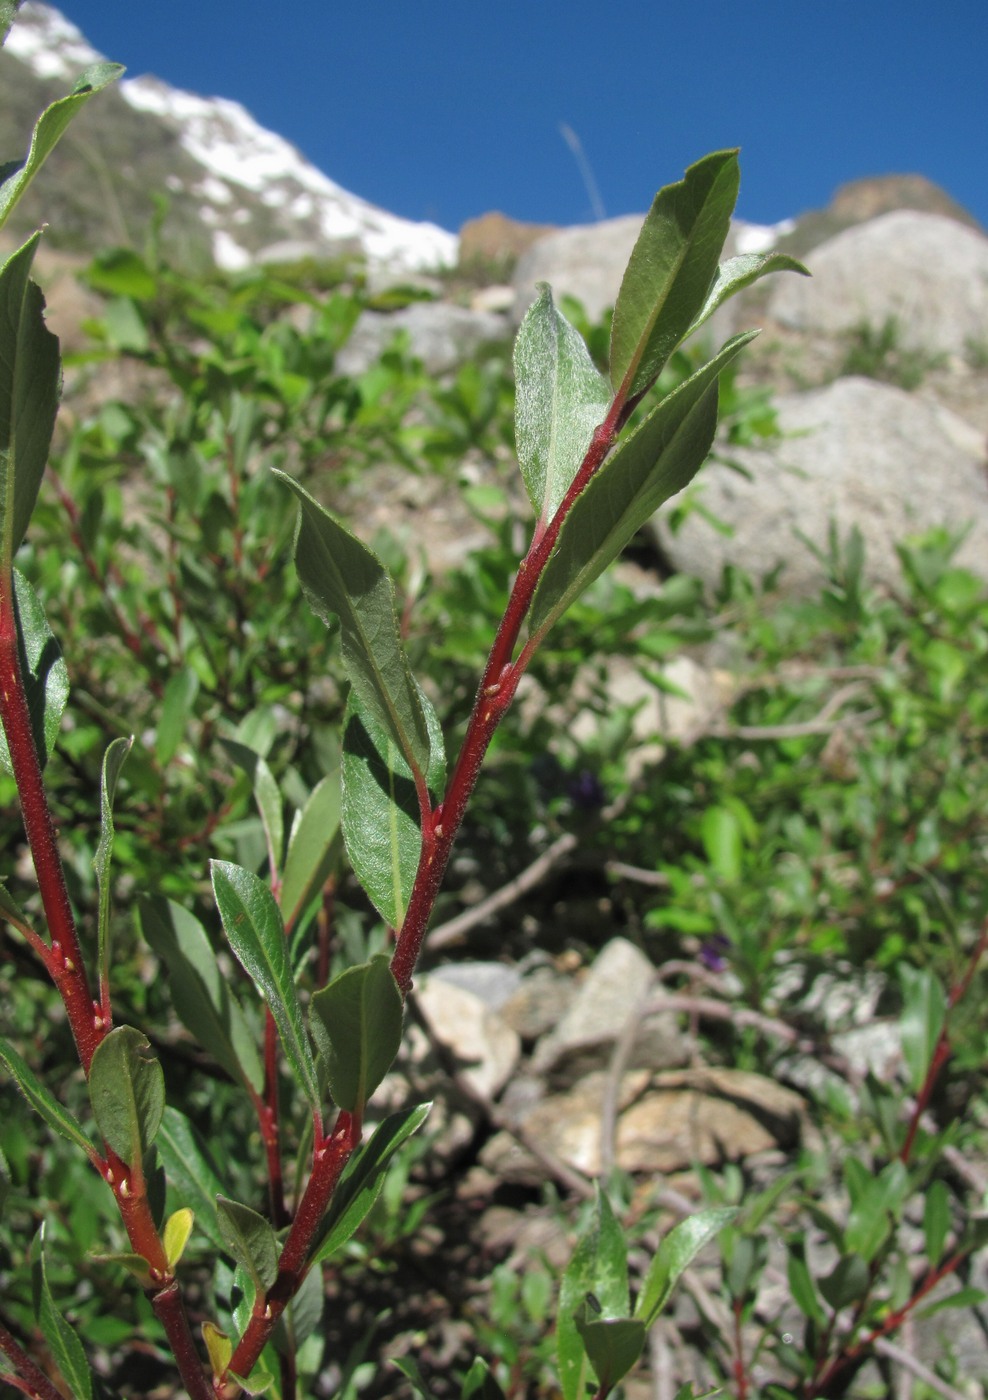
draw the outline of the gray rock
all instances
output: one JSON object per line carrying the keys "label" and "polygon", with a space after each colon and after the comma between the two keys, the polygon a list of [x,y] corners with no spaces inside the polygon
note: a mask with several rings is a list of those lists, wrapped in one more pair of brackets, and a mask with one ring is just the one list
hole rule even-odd
{"label": "gray rock", "polygon": [[[758,1074],[725,1069],[698,1069],[651,1075],[643,1069],[623,1075],[619,1095],[614,1159],[622,1170],[636,1173],[675,1172],[700,1162],[708,1165],[745,1158],[778,1147],[791,1148],[799,1142],[806,1110],[801,1096]],[[601,1170],[601,1131],[607,1075],[599,1071],[588,1075],[566,1093],[552,1095],[535,1107],[522,1123],[526,1132],[550,1145],[554,1154],[571,1167],[593,1177]],[[519,1182],[532,1169],[522,1148],[491,1140],[486,1166],[495,1162]]]}
{"label": "gray rock", "polygon": [[901,577],[894,546],[906,536],[936,526],[971,527],[956,562],[988,578],[988,488],[982,440],[975,430],[948,410],[875,380],[843,378],[821,389],[775,400],[783,436],[760,449],[732,449],[732,455],[752,473],[752,481],[724,468],[706,468],[700,480],[704,506],[733,529],[729,539],[714,531],[697,513],[690,516],[675,536],[659,514],[652,523],[661,547],[676,568],[715,582],[728,562],[759,575],[786,564],[782,587],[791,592],[815,592],[823,571],[796,533],[801,532],[826,552],[829,522],[834,519],[842,536],[857,524],[865,541],[868,577],[894,587]]}
{"label": "gray rock", "polygon": [[988,331],[988,238],[941,215],[899,209],[846,230],[816,248],[808,260],[813,278],[783,277],[773,280],[768,312],[774,319],[791,328],[836,335],[864,322],[879,329],[890,316],[899,320],[904,345],[963,355],[969,342],[984,344]]}
{"label": "gray rock", "polygon": [[496,1096],[508,1081],[520,1061],[521,1046],[519,1036],[474,993],[431,975],[415,988],[418,1003],[434,1035],[450,1049],[462,1068],[463,1076],[476,1092],[488,1098]]}
{"label": "gray rock", "polygon": [[[554,1030],[539,1042],[531,1064],[535,1073],[550,1077],[555,1085],[574,1083],[581,1076],[608,1063],[616,1041],[652,981],[653,967],[643,953],[627,940],[618,937],[607,944],[594,961],[569,1008]],[[630,1065],[663,1068],[683,1063],[689,1049],[673,1013],[662,1013],[644,1018],[637,1034]]]}
{"label": "gray rock", "polygon": [[533,1041],[550,1031],[565,1014],[572,1002],[575,992],[571,979],[560,974],[548,966],[537,966],[526,976],[517,990],[499,1009],[500,1016],[525,1040]]}
{"label": "gray rock", "polygon": [[410,354],[421,360],[429,374],[441,374],[453,369],[476,353],[482,345],[507,340],[511,330],[505,319],[491,312],[472,310],[447,303],[422,301],[392,313],[365,311],[360,317],[349,340],[337,356],[336,365],[339,372],[351,376],[361,375],[376,361],[401,330],[408,333]]}
{"label": "gray rock", "polygon": [[520,990],[523,976],[517,967],[505,963],[489,961],[470,961],[444,964],[429,972],[430,977],[464,989],[479,998],[488,1009],[503,1014],[504,1005]]}
{"label": "gray rock", "polygon": [[641,227],[644,215],[629,215],[592,224],[563,229],[542,238],[518,259],[513,278],[516,295],[514,317],[518,322],[535,298],[537,282],[549,282],[556,298],[568,293],[581,302],[591,320],[598,320],[607,308],[614,304],[624,271]]}

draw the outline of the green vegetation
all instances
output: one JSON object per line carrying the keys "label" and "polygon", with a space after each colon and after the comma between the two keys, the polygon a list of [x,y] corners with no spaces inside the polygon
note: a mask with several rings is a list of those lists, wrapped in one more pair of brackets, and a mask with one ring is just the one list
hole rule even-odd
{"label": "green vegetation", "polygon": [[871,378],[897,386],[908,391],[918,388],[928,373],[942,366],[945,361],[944,355],[928,351],[924,347],[906,345],[903,341],[903,329],[897,317],[888,317],[881,327],[875,327],[863,320],[847,334],[847,351],[838,372],[838,376],[857,375]]}
{"label": "green vegetation", "polygon": [[[818,598],[794,601],[729,569],[711,598],[696,580],[609,569],[655,507],[692,477],[709,449],[719,406],[721,452],[775,428],[767,395],[739,387],[728,347],[710,364],[676,347],[713,303],[788,259],[733,260],[708,290],[738,180],[735,153],[709,155],[657,196],[612,320],[600,328],[543,292],[523,324],[513,362],[496,350],[437,381],[397,342],[357,379],[338,373],[337,359],[369,297],[342,269],[304,267],[190,281],[151,249],[103,251],[85,273],[104,305],[68,370],[74,384],[43,485],[59,362],[29,275],[34,240],[0,266],[0,433],[0,656],[4,735],[0,823],[9,860],[2,898],[0,1198],[0,1368],[12,1392],[139,1397],[180,1381],[189,1395],[382,1396],[619,1396],[643,1355],[672,1374],[680,1400],[716,1385],[739,1400],[890,1394],[890,1340],[924,1313],[966,1317],[984,1301],[978,1286],[988,1048],[979,1018],[988,932],[988,596],[944,532],[903,542],[897,593],[870,588],[859,536],[831,539]],[[457,1200],[426,1107],[412,1098],[376,1115],[372,1099],[401,1043],[403,1005],[429,920],[460,912],[467,880],[489,895],[548,855],[544,874],[474,928],[470,945],[516,961],[538,944],[589,962],[616,930],[647,952],[662,1005],[693,1025],[699,1060],[796,1083],[805,1097],[805,1132],[785,1162],[701,1167],[673,1190],[614,1168],[596,1186],[573,1172],[525,1195],[572,1245],[562,1271],[534,1252],[520,1271],[471,1245],[476,1203]],[[437,476],[485,541],[440,570],[414,538],[367,537],[375,481],[396,479],[419,496]],[[660,755],[613,693],[612,670],[626,666],[672,704],[675,657],[727,657],[720,699]],[[461,1333],[445,1354],[432,1337],[425,1279],[449,1274],[443,1304]],[[968,1381],[947,1347],[913,1382],[919,1400]],[[469,1267],[434,1258],[430,1221],[445,1217],[468,1239]],[[888,1029],[893,1069],[877,1074],[853,1034],[867,1021]],[[562,837],[578,855],[587,918],[562,880]],[[74,103],[114,76],[104,70],[79,88]],[[19,855],[26,827],[38,880]]]}

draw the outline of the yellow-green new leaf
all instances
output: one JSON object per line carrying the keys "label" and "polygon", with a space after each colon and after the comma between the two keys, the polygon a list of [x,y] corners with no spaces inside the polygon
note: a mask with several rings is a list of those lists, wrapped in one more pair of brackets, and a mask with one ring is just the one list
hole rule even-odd
{"label": "yellow-green new leaf", "polygon": [[182,1207],[170,1215],[165,1223],[162,1235],[162,1239],[169,1266],[173,1272],[177,1268],[189,1239],[194,1225],[194,1213],[189,1207]]}

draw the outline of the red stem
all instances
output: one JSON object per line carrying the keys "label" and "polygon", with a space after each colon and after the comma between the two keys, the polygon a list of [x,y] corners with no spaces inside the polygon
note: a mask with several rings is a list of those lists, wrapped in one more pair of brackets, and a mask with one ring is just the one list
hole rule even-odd
{"label": "red stem", "polygon": [[36,1400],[64,1400],[62,1394],[29,1357],[4,1324],[0,1321],[0,1350],[8,1359],[16,1370],[16,1375],[5,1374],[2,1379],[8,1384]]}
{"label": "red stem", "polygon": [[0,713],[21,806],[25,830],[32,855],[49,930],[50,944],[44,956],[45,965],[63,1000],[82,1064],[87,1076],[93,1055],[107,1030],[100,1008],[94,1004],[86,973],[79,939],[66,887],[56,833],[47,800],[21,673],[16,619],[13,604],[12,575],[0,579]]}
{"label": "red stem", "polygon": [[[278,1275],[266,1295],[255,1300],[253,1313],[230,1361],[228,1370],[245,1378],[254,1367],[280,1316],[300,1286],[306,1274],[313,1240],[328,1203],[345,1165],[360,1139],[362,1125],[358,1116],[341,1111],[331,1137],[316,1147],[312,1174],[300,1201],[279,1261]],[[221,1377],[213,1384],[217,1396],[228,1392]]]}
{"label": "red stem", "polygon": [[512,665],[512,656],[539,581],[555,545],[563,521],[607,455],[619,429],[625,409],[624,399],[618,394],[604,422],[595,432],[582,463],[552,521],[538,523],[529,551],[520,566],[484,670],[467,731],[442,804],[431,813],[423,813],[421,856],[414,884],[392,959],[392,970],[403,996],[408,993],[427,927],[451,851],[493,734],[514,697],[517,686],[535,650],[530,642],[519,661]]}
{"label": "red stem", "polygon": [[195,1347],[191,1331],[178,1284],[175,1280],[154,1295],[151,1300],[153,1309],[164,1328],[190,1400],[215,1400],[214,1392]]}

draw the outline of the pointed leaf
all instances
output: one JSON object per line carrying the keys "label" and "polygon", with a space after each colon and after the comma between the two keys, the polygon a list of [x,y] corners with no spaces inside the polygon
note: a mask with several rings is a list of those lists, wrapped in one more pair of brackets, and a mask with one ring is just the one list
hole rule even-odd
{"label": "pointed leaf", "polygon": [[211,865],[214,894],[228,940],[235,954],[264,997],[274,1017],[284,1051],[313,1109],[319,1106],[319,1092],[313,1053],[306,1033],[293,975],[281,916],[270,890],[255,874],[233,864],[214,860]]}
{"label": "pointed leaf", "polygon": [[806,1261],[804,1239],[790,1241],[788,1249],[787,1272],[790,1291],[795,1302],[803,1314],[819,1328],[826,1326],[827,1315],[817,1295],[816,1289]]}
{"label": "pointed leaf", "polygon": [[666,1305],[679,1278],[702,1248],[736,1217],[738,1209],[731,1207],[707,1209],[687,1218],[673,1227],[665,1237],[651,1263],[636,1304],[635,1316],[642,1319],[649,1328]]}
{"label": "pointed leaf", "polygon": [[203,1339],[206,1347],[212,1373],[215,1379],[220,1379],[225,1376],[233,1353],[233,1345],[228,1335],[212,1322],[208,1320],[202,1323]]}
{"label": "pointed leaf", "polygon": [[718,267],[715,278],[702,308],[687,332],[690,336],[697,330],[728,300],[738,292],[766,275],[783,271],[792,271],[805,276],[811,275],[808,269],[796,259],[778,252],[737,255],[728,259]]}
{"label": "pointed leaf", "polygon": [[110,958],[109,935],[110,897],[111,882],[109,878],[110,862],[114,838],[114,828],[112,816],[113,803],[119,774],[134,742],[133,736],[113,740],[104,753],[101,780],[101,835],[93,861],[98,890],[98,962],[101,988],[108,983]]}
{"label": "pointed leaf", "polygon": [[225,1245],[217,1220],[216,1199],[221,1189],[220,1180],[209,1158],[207,1148],[187,1118],[175,1109],[166,1107],[156,1142],[156,1147],[165,1169],[170,1189],[183,1204],[191,1208],[198,1226],[214,1246],[221,1248]]}
{"label": "pointed leaf", "polygon": [[169,1266],[174,1272],[180,1262],[194,1225],[194,1213],[189,1207],[182,1207],[169,1216],[165,1223],[162,1234],[162,1239]]}
{"label": "pointed leaf", "polygon": [[92,1400],[92,1377],[83,1347],[78,1337],[55,1306],[48,1284],[44,1249],[45,1227],[43,1223],[35,1237],[31,1267],[33,1307],[37,1323],[51,1351],[59,1371],[69,1386],[71,1394],[79,1400]]}
{"label": "pointed leaf", "polygon": [[221,1195],[217,1199],[217,1215],[220,1231],[226,1247],[238,1263],[245,1268],[253,1281],[256,1292],[265,1293],[277,1277],[279,1249],[274,1230],[267,1220],[249,1207]]}
{"label": "pointed leaf", "polygon": [[414,1390],[421,1400],[435,1400],[434,1394],[427,1385],[415,1360],[409,1357],[396,1357],[391,1359],[391,1363],[411,1384]]}
{"label": "pointed leaf", "polygon": [[562,1278],[559,1297],[556,1335],[560,1382],[565,1400],[582,1400],[589,1378],[587,1353],[575,1319],[588,1295],[593,1295],[604,1316],[614,1318],[624,1316],[628,1310],[628,1285],[624,1236],[614,1217],[606,1196],[598,1185],[595,1209],[588,1226],[580,1238]]}
{"label": "pointed leaf", "polygon": [[661,504],[691,480],[708,454],[715,433],[717,417],[717,376],[753,337],[754,332],[732,338],[717,355],[659,403],[637,429],[605,461],[569,511],[534,596],[530,621],[531,634],[540,637],[618,554]]}
{"label": "pointed leaf", "polygon": [[15,205],[21,197],[71,121],[92,95],[117,79],[125,71],[121,65],[101,61],[87,69],[76,82],[70,95],[51,104],[43,113],[36,124],[27,157],[0,184],[0,227],[4,223]]}
{"label": "pointed leaf", "polygon": [[248,1377],[242,1377],[231,1371],[227,1372],[229,1379],[238,1383],[248,1395],[253,1396],[264,1394],[271,1389],[274,1383],[274,1376],[260,1361],[252,1370]]}
{"label": "pointed leaf", "polygon": [[172,901],[158,897],[140,900],[136,916],[143,936],[168,969],[170,990],[175,1008],[182,1022],[231,1077],[242,1082],[259,1094],[263,1092],[264,1073],[257,1047],[257,1039],[229,983],[218,965],[216,956],[205,930],[196,918]]}
{"label": "pointed leaf", "polygon": [[603,1318],[592,1294],[577,1310],[574,1321],[601,1391],[606,1393],[618,1383],[639,1360],[644,1344],[647,1329],[640,1320],[628,1318]]}
{"label": "pointed leaf", "polygon": [[286,928],[291,929],[311,901],[338,867],[341,848],[341,782],[335,773],[321,779],[310,795],[291,837],[282,881],[281,904]]}
{"label": "pointed leaf", "polygon": [[[342,821],[347,852],[355,874],[384,920],[394,929],[400,928],[416,876],[421,850],[420,806],[410,768],[389,734],[352,692],[346,711],[342,765]],[[421,694],[421,702],[430,734],[430,759],[426,777],[430,792],[438,798],[444,786],[445,766],[441,732],[431,703]]]}
{"label": "pointed leaf", "polygon": [[343,1247],[360,1226],[372,1208],[381,1190],[387,1169],[396,1152],[423,1123],[432,1106],[428,1103],[392,1114],[382,1122],[369,1139],[354,1152],[342,1174],[326,1215],[318,1231],[310,1260],[312,1266],[326,1259]]}
{"label": "pointed leaf", "polygon": [[145,1290],[155,1287],[155,1281],[151,1275],[149,1266],[144,1257],[139,1254],[131,1252],[112,1252],[104,1253],[90,1252],[87,1257],[96,1264],[111,1265],[124,1268]]}
{"label": "pointed leaf", "polygon": [[613,314],[610,357],[611,381],[616,391],[622,388],[630,399],[649,388],[702,309],[717,272],[720,254],[727,236],[740,182],[736,150],[726,150],[708,155],[687,169],[683,180],[662,189],[654,199],[625,272]]}
{"label": "pointed leaf", "polygon": [[268,764],[262,756],[244,744],[224,738],[219,741],[232,759],[250,778],[265,835],[270,869],[275,876],[280,872],[284,837],[283,805],[280,790]]}
{"label": "pointed leaf", "polygon": [[117,1155],[132,1167],[141,1163],[156,1136],[164,1109],[165,1095],[162,1069],[146,1037],[135,1028],[125,1025],[113,1029],[97,1047],[90,1066],[89,1093],[98,1128],[105,1140]]}
{"label": "pointed leaf", "polygon": [[[58,644],[49,629],[42,606],[30,584],[16,568],[13,572],[15,607],[17,615],[20,669],[31,719],[35,745],[43,767],[57,740],[61,718],[69,692],[68,673]],[[0,768],[11,773],[9,751],[2,725],[0,725]],[[0,595],[5,586],[0,578]]]}
{"label": "pointed leaf", "polygon": [[852,1253],[843,1256],[834,1267],[830,1274],[817,1280],[819,1291],[830,1307],[837,1311],[857,1302],[863,1297],[870,1284],[870,1274],[867,1264],[859,1255]]}
{"label": "pointed leaf", "polygon": [[314,1039],[326,1066],[328,1083],[334,1101],[341,1109],[352,1112],[362,1109],[390,1068],[402,1042],[403,1002],[387,956],[380,954],[363,964],[347,969],[314,995],[311,1000],[310,1023]]}
{"label": "pointed leaf", "polygon": [[461,1400],[505,1400],[504,1392],[485,1361],[481,1358],[476,1358],[472,1364],[464,1379],[461,1391]]}
{"label": "pointed leaf", "polygon": [[7,1070],[31,1107],[59,1134],[83,1149],[89,1155],[93,1155],[93,1146],[76,1121],[55,1098],[8,1041],[0,1035],[0,1062]]}
{"label": "pointed leaf", "polygon": [[295,553],[297,572],[309,605],[326,622],[333,614],[340,618],[343,660],[351,683],[363,706],[390,735],[411,767],[424,774],[429,767],[430,739],[427,723],[400,638],[393,581],[378,557],[327,512],[298,483],[284,473],[275,472],[298,497],[301,510]]}
{"label": "pointed leaf", "polygon": [[943,1257],[946,1242],[951,1226],[951,1216],[949,1194],[945,1183],[937,1178],[928,1186],[924,1209],[923,1228],[926,1253],[929,1264],[934,1269]]}
{"label": "pointed leaf", "polygon": [[911,1086],[914,1092],[919,1092],[927,1075],[946,1016],[946,999],[941,984],[930,968],[918,969],[904,963],[899,970],[903,991],[904,1004],[900,1028],[902,1051],[909,1073]]}
{"label": "pointed leaf", "polygon": [[172,674],[166,684],[155,736],[155,754],[159,764],[166,765],[171,761],[186,735],[189,721],[199,689],[199,675],[190,667],[183,667]]}
{"label": "pointed leaf", "polygon": [[540,294],[523,319],[513,350],[516,386],[515,431],[518,460],[531,502],[539,519],[550,520],[561,503],[585,455],[594,432],[607,415],[612,396],[609,383],[594,366],[582,337],[555,307],[549,286],[540,284]]}
{"label": "pointed leaf", "polygon": [[4,348],[0,360],[0,575],[6,576],[28,526],[46,466],[60,390],[59,340],[45,326],[43,293],[28,277],[41,234],[36,234],[0,266],[0,334]]}

